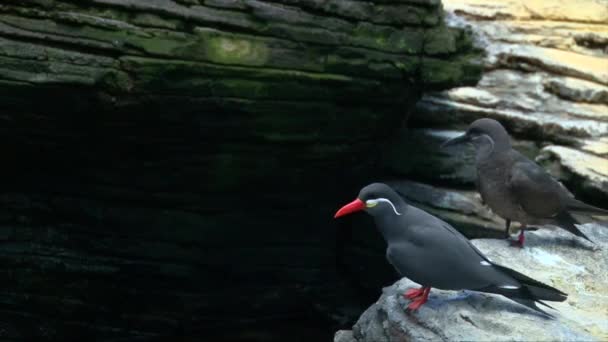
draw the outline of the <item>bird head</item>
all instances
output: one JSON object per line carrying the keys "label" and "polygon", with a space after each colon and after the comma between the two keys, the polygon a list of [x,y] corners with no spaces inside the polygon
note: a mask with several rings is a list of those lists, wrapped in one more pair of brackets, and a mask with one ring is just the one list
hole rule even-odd
{"label": "bird head", "polygon": [[441,146],[442,148],[463,143],[472,143],[478,151],[491,151],[498,147],[502,149],[511,147],[509,136],[506,130],[498,121],[487,118],[483,118],[475,121],[469,126],[465,134],[456,137],[444,142]]}
{"label": "bird head", "polygon": [[400,208],[404,202],[402,198],[391,188],[385,184],[381,183],[373,183],[363,188],[355,200],[345,205],[335,213],[334,219],[336,218],[350,214],[359,211],[365,211],[374,216],[383,213],[393,215],[401,215]]}

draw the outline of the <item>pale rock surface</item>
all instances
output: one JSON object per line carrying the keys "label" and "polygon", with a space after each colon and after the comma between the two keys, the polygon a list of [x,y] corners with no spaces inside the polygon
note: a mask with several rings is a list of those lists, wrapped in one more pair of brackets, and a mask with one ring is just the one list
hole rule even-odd
{"label": "pale rock surface", "polygon": [[605,158],[570,148],[561,146],[552,145],[543,148],[537,160],[542,163],[546,161],[554,161],[559,164],[552,168],[554,176],[561,178],[572,177],[576,177],[582,186],[591,188],[598,192],[608,193],[608,163]]}
{"label": "pale rock surface", "polygon": [[543,84],[546,90],[557,95],[558,96],[567,100],[594,103],[608,104],[608,87],[596,83],[569,77],[555,77],[546,80]]}

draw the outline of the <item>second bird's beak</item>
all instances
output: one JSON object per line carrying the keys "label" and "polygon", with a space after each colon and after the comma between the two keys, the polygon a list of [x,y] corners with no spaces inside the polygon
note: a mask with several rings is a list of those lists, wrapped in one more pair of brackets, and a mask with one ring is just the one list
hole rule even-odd
{"label": "second bird's beak", "polygon": [[445,148],[449,146],[452,146],[467,142],[471,141],[470,140],[470,136],[466,133],[446,141],[440,146],[441,149]]}
{"label": "second bird's beak", "polygon": [[336,218],[356,212],[362,210],[366,207],[365,203],[360,199],[359,200],[358,198],[353,201],[345,205],[340,209],[335,214],[334,218]]}

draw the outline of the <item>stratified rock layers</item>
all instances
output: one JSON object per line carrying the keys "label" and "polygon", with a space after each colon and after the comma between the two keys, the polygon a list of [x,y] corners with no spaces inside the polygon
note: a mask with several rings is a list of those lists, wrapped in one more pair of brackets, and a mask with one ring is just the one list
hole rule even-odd
{"label": "stratified rock layers", "polygon": [[236,339],[250,327],[277,319],[299,322],[306,317],[327,322],[334,318],[346,291],[334,277],[335,227],[330,217],[343,188],[370,177],[383,143],[426,89],[441,89],[475,82],[480,68],[469,61],[476,55],[463,31],[445,28],[440,1],[427,0],[363,2],[359,1],[237,0],[231,1],[101,0],[83,1],[3,1],[0,5],[0,154],[2,158],[2,193],[0,197],[1,275],[0,338],[21,340],[159,337],[164,336],[205,336],[210,330],[222,331]]}
{"label": "stratified rock layers", "polygon": [[[515,147],[530,158],[535,159],[564,184],[579,198],[596,205],[605,207],[608,202],[608,83],[608,2],[594,0],[575,2],[556,0],[534,1],[504,1],[448,0],[444,2],[449,24],[468,28],[473,31],[478,45],[486,51],[483,77],[475,87],[465,86],[439,92],[428,92],[422,99],[410,119],[410,124],[416,128],[403,133],[401,138],[395,140],[391,152],[385,159],[385,165],[395,178],[407,178],[447,188],[472,189],[476,175],[472,163],[472,151],[464,147],[444,152],[438,148],[441,142],[460,133],[474,120],[484,117],[496,118],[510,131]],[[454,212],[444,211],[441,215],[448,219]]]}

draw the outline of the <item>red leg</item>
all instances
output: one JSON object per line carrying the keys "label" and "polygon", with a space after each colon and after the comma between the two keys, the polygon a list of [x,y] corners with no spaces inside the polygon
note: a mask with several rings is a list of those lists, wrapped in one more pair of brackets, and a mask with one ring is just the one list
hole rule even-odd
{"label": "red leg", "polygon": [[524,225],[522,225],[520,229],[519,235],[517,240],[511,241],[511,246],[520,247],[518,248],[523,248],[525,240],[525,232],[526,226]]}
{"label": "red leg", "polygon": [[431,288],[429,287],[424,287],[423,290],[423,294],[415,299],[408,305],[408,309],[412,310],[416,310],[420,308],[423,304],[427,302],[428,298]]}
{"label": "red leg", "polygon": [[518,242],[521,247],[525,246],[524,245],[525,239],[525,231],[523,228],[520,232],[518,239]]}
{"label": "red leg", "polygon": [[423,295],[424,291],[425,288],[423,286],[422,288],[416,289],[412,288],[407,290],[403,295],[405,298],[409,299],[413,299],[422,295]]}

